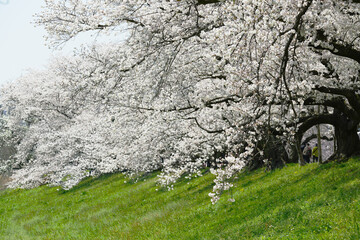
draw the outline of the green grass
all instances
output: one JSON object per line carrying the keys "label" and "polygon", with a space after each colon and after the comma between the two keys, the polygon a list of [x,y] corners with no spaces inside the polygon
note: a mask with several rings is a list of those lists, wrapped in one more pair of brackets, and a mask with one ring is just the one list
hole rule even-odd
{"label": "green grass", "polygon": [[136,239],[299,239],[360,239],[360,159],[352,159],[345,163],[333,163],[322,165],[312,164],[302,167],[294,164],[272,172],[266,172],[262,169],[254,172],[240,174],[231,195],[237,201],[233,203],[227,201],[230,195],[225,194],[217,204],[212,205],[207,194],[211,191],[213,175],[206,174],[202,177],[190,180],[182,179],[175,187],[173,191],[167,191],[156,186],[155,174],[144,177],[136,183],[119,174],[106,175],[96,179],[88,179],[69,191],[59,190],[45,186],[30,190],[8,190],[0,192],[0,239]]}

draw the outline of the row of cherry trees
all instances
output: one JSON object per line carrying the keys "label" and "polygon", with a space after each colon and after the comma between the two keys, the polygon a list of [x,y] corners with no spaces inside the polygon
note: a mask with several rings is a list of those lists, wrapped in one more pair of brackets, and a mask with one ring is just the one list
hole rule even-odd
{"label": "row of cherry trees", "polygon": [[85,47],[76,51],[74,56],[54,59],[45,71],[29,73],[1,90],[1,102],[16,109],[7,118],[7,136],[17,143],[17,153],[10,165],[18,169],[13,174],[12,187],[31,187],[43,184],[56,184],[69,189],[85,177],[116,171],[132,173],[161,169],[159,182],[170,187],[182,174],[199,175],[202,167],[211,166],[216,178],[212,196],[214,203],[222,191],[230,188],[233,176],[246,166],[255,167],[267,162],[275,168],[295,158],[304,163],[299,148],[303,134],[310,128],[318,124],[331,124],[335,130],[337,149],[334,156],[350,156],[360,149],[359,139],[356,132],[360,119],[359,77],[360,71],[360,2],[343,0],[280,0],[145,0],[47,0],[44,11],[37,16],[37,23],[47,29],[49,46],[57,47],[84,32],[100,32],[112,34],[126,34],[126,41]]}

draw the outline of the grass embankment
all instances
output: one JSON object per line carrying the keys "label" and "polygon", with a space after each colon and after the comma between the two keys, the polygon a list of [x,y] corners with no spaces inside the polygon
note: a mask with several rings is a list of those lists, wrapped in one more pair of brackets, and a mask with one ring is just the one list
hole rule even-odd
{"label": "grass embankment", "polygon": [[42,187],[30,190],[7,190],[0,193],[0,239],[137,239],[313,239],[360,239],[360,160],[353,159],[345,163],[333,163],[324,165],[312,164],[303,167],[293,164],[283,169],[265,173],[263,170],[240,174],[231,196],[237,200],[233,203],[226,200],[230,197],[226,194],[216,205],[212,205],[207,194],[211,191],[213,175],[207,174],[200,178],[189,180],[184,179],[176,185],[173,191],[157,190],[154,174],[134,183],[120,174],[115,174],[86,180],[70,191],[58,191],[57,188]]}

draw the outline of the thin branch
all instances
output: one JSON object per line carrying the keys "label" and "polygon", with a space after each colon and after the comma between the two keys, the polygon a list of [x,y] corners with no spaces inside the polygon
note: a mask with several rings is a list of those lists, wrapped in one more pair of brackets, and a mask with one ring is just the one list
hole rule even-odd
{"label": "thin branch", "polygon": [[185,119],[186,120],[194,120],[198,127],[203,130],[207,132],[208,133],[212,133],[210,134],[217,133],[221,133],[225,131],[226,130],[221,129],[217,130],[211,130],[207,129],[201,125],[198,121],[196,117],[190,117]]}
{"label": "thin branch", "polygon": [[297,117],[297,115],[292,99],[292,95],[287,83],[286,78],[286,70],[288,62],[289,56],[289,49],[294,38],[299,29],[300,23],[301,23],[301,19],[303,16],[307,11],[312,3],[312,0],[306,1],[306,5],[304,5],[299,13],[296,17],[295,22],[292,29],[295,31],[291,33],[287,42],[284,49],[284,53],[281,64],[279,77],[277,81],[277,85],[280,80],[283,80],[286,90],[289,96],[289,98],[291,102],[291,106],[294,113],[295,117]]}

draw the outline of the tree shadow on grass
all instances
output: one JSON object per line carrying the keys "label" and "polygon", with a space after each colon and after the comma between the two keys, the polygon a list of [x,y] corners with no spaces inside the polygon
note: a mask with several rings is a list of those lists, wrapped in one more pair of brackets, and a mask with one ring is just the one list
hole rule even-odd
{"label": "tree shadow on grass", "polygon": [[88,177],[84,179],[79,183],[70,189],[68,190],[66,190],[62,189],[58,191],[62,194],[67,194],[72,193],[86,189],[91,187],[95,187],[95,186],[104,184],[104,181],[116,175],[118,175],[121,173],[105,173],[107,174],[103,174],[97,177]]}
{"label": "tree shadow on grass", "polygon": [[[123,173],[119,172],[114,172],[116,173],[109,173],[103,174],[97,177],[88,177],[82,180],[80,183],[68,190],[64,190],[64,189],[60,190],[60,193],[63,194],[72,193],[86,189],[91,188],[97,187],[101,187],[102,185],[107,184],[107,180],[111,178],[115,178],[114,179],[113,181],[117,181],[122,178],[126,178],[126,177]],[[159,173],[157,172],[153,172],[151,173],[144,173],[140,174],[136,177],[132,178],[127,181],[127,184],[132,185],[137,183],[143,181],[153,178]]]}
{"label": "tree shadow on grass", "polygon": [[148,180],[153,178],[157,176],[159,172],[160,171],[155,171],[157,172],[149,172],[141,173],[134,177],[129,179],[128,182],[130,184],[135,184],[139,182]]}
{"label": "tree shadow on grass", "polygon": [[199,194],[201,194],[205,192],[208,193],[210,193],[213,188],[213,186],[216,184],[213,182],[210,183],[200,188],[195,191],[194,192],[194,193]]}

